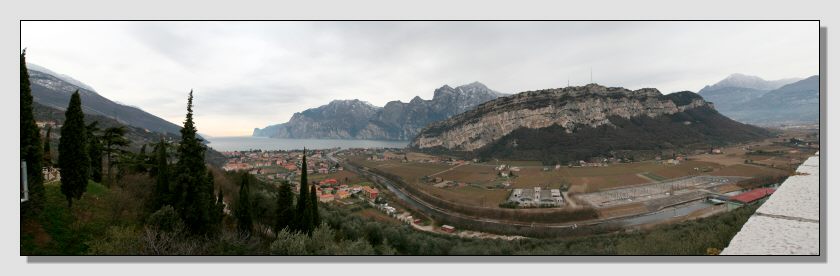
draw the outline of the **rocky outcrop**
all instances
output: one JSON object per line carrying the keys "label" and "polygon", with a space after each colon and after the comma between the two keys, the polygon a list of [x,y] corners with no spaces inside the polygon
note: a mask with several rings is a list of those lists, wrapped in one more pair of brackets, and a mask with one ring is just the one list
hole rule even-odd
{"label": "rocky outcrop", "polygon": [[359,100],[347,101],[334,101],[327,105],[297,113],[286,123],[254,130],[254,136],[260,136],[282,138],[318,138],[341,139],[402,140],[409,140],[415,137],[421,129],[431,123],[445,119],[468,110],[482,103],[504,95],[490,89],[478,82],[460,86],[454,88],[446,85],[435,90],[433,98],[429,100],[424,100],[419,97],[414,97],[410,102],[392,101],[380,108],[367,104],[363,106],[358,105]]}
{"label": "rocky outcrop", "polygon": [[[739,137],[735,140],[759,137],[766,133],[759,129],[734,122],[716,112],[713,105],[694,93],[688,91],[662,95],[658,90],[649,88],[632,91],[625,89],[591,84],[586,86],[523,92],[484,103],[474,109],[428,126],[408,146],[418,149],[431,149],[455,152],[483,151],[487,156],[495,156],[487,149],[497,149],[510,153],[526,149],[550,151],[547,147],[568,142],[551,139],[581,139],[585,133],[587,140],[569,144],[567,149],[556,148],[552,150],[582,151],[575,144],[595,143],[594,147],[633,149],[635,145],[619,146],[624,142],[595,141],[603,138],[661,140],[657,141],[641,141],[636,144],[658,144],[662,147],[670,147],[699,142],[708,137],[707,141],[725,142],[727,137]],[[679,133],[665,133],[670,129]],[[548,130],[542,132],[526,130]],[[585,152],[577,156],[588,156]],[[724,139],[716,139],[715,134]],[[738,131],[741,126],[745,131]]]}
{"label": "rocky outcrop", "polygon": [[468,112],[445,121],[433,124],[423,131],[410,145],[419,148],[441,147],[454,150],[471,151],[482,147],[506,135],[519,128],[528,128],[535,129],[558,125],[570,132],[579,127],[596,127],[610,124],[609,117],[614,116],[629,118],[640,116],[656,117],[665,114],[672,114],[692,108],[709,105],[698,96],[692,96],[680,105],[676,104],[670,97],[664,96],[656,89],[643,89],[632,91],[621,88],[610,88],[591,84],[586,86],[525,92],[486,103]]}

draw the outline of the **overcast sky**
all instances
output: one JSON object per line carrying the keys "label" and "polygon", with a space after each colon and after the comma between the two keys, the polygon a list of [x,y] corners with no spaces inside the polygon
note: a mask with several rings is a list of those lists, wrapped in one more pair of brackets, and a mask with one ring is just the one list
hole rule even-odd
{"label": "overcast sky", "polygon": [[187,92],[194,88],[196,120],[199,132],[214,136],[250,135],[254,128],[287,121],[293,113],[325,104],[334,99],[360,99],[381,107],[390,100],[408,101],[416,95],[429,100],[435,89],[445,84],[455,86],[478,81],[497,91],[509,93],[590,83],[590,67],[596,83],[633,89],[653,87],[665,93],[687,90],[696,91],[733,73],[755,75],[769,80],[817,75],[819,62],[818,22],[21,22],[21,48],[28,48],[27,60],[84,82],[111,100],[138,107],[179,125],[184,119]]}

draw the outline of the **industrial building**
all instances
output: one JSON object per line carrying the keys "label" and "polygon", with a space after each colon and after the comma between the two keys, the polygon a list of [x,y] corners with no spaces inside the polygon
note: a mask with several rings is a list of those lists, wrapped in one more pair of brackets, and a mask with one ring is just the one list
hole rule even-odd
{"label": "industrial building", "polygon": [[543,189],[540,187],[535,187],[531,189],[513,189],[508,201],[516,203],[519,207],[556,207],[563,206],[565,203],[562,194],[559,189]]}

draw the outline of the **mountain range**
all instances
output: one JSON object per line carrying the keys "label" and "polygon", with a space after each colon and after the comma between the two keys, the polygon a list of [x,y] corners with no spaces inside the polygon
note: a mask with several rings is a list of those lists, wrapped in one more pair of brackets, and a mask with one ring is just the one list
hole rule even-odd
{"label": "mountain range", "polygon": [[253,136],[280,138],[358,139],[385,140],[410,140],[419,133],[421,129],[429,124],[469,110],[477,105],[504,95],[491,89],[479,82],[474,82],[469,84],[456,87],[445,85],[435,90],[432,100],[425,100],[417,96],[407,103],[396,101],[389,102],[383,107],[378,107],[366,102],[358,100],[335,100],[326,105],[295,113],[289,121],[285,123],[254,129]]}
{"label": "mountain range", "polygon": [[[64,113],[72,93],[78,90],[82,99],[82,108],[85,115],[85,124],[97,122],[100,129],[123,126],[126,130],[126,138],[131,142],[127,149],[137,151],[144,145],[159,142],[161,138],[171,141],[176,141],[180,136],[181,127],[135,107],[127,106],[116,103],[96,93],[92,87],[67,75],[60,74],[35,64],[27,63],[30,76],[30,85],[33,97],[33,115],[37,121],[51,121],[59,125],[63,124],[65,118]],[[209,147],[205,153],[205,162],[221,167],[227,159],[220,153]],[[60,136],[60,129],[54,129],[51,136],[51,141],[56,147]]]}
{"label": "mountain range", "polygon": [[804,79],[794,78],[770,81],[765,80],[759,77],[740,74],[734,74],[715,84],[705,87],[697,92],[707,100],[714,103],[716,108],[723,114],[735,120],[746,123],[768,126],[777,126],[785,124],[817,123],[819,119],[819,76],[814,76]]}
{"label": "mountain range", "polygon": [[32,94],[34,101],[43,105],[61,110],[66,109],[71,95],[78,89],[81,97],[83,113],[102,116],[113,119],[123,124],[132,126],[155,132],[172,134],[179,137],[181,127],[135,107],[119,104],[104,97],[94,91],[92,87],[65,75],[56,73],[38,65],[26,63],[29,70]]}
{"label": "mountain range", "polygon": [[635,90],[591,84],[584,86],[528,91],[495,99],[482,104],[473,109],[427,126],[408,146],[419,150],[486,159],[499,158],[510,160],[541,160],[545,163],[555,164],[595,157],[616,156],[627,153],[645,152],[655,154],[665,151],[700,149],[767,137],[771,134],[767,130],[733,121],[717,112],[712,104],[696,93],[685,91],[663,95],[658,90],[650,88]]}

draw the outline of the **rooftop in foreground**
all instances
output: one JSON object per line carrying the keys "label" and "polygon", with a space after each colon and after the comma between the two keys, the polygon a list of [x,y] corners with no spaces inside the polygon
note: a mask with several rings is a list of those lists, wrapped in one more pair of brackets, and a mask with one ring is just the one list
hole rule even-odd
{"label": "rooftop in foreground", "polygon": [[796,171],[800,174],[789,177],[755,213],[745,224],[732,240],[720,255],[820,255],[819,200],[819,156],[813,156],[804,162]]}

